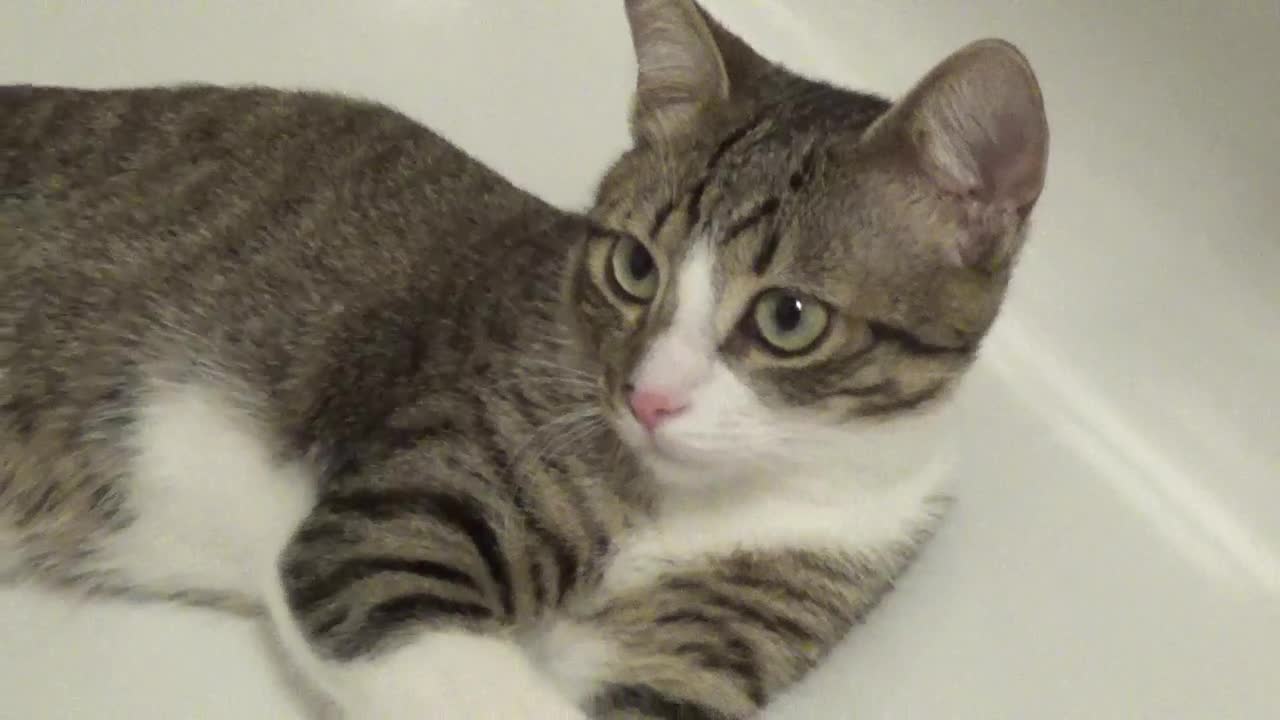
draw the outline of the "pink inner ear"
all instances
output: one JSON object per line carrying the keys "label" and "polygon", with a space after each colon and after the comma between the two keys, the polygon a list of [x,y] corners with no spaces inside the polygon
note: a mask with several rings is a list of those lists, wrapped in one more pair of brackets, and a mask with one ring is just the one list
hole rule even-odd
{"label": "pink inner ear", "polygon": [[1001,41],[983,41],[966,47],[937,66],[903,102],[909,106],[910,122],[922,166],[943,189],[1003,206],[1024,209],[1035,203],[1043,186],[1048,150],[1048,128],[1040,92],[1035,77],[1025,59],[1015,48]]}
{"label": "pink inner ear", "polygon": [[681,0],[626,0],[625,8],[631,29],[637,64],[637,84],[633,119],[642,132],[656,133],[657,140],[670,139],[669,135],[682,133],[704,105],[728,98],[729,82],[722,59],[712,34],[695,5]]}

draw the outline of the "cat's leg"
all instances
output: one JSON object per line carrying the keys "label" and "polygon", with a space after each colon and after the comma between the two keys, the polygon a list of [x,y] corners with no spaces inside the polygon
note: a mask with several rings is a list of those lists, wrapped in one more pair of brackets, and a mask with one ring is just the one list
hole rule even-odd
{"label": "cat's leg", "polygon": [[536,537],[522,521],[512,499],[497,491],[478,496],[454,489],[373,486],[324,494],[284,551],[277,576],[268,579],[270,612],[289,656],[353,720],[527,718],[565,720],[587,717],[531,663],[516,639],[519,626],[533,623],[548,600],[530,560],[539,552]]}
{"label": "cat's leg", "polygon": [[641,586],[627,588],[602,599],[592,610],[553,624],[541,639],[539,654],[562,690],[589,709],[594,717],[677,720],[732,720],[756,717],[771,700],[810,671],[891,587],[893,570],[906,562],[868,563],[836,552],[794,551],[743,553],[706,562],[700,567],[669,573]]}

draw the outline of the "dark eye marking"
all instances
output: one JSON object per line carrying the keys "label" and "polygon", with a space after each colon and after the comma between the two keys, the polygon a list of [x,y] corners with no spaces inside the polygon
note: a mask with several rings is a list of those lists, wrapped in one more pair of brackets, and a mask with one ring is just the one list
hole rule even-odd
{"label": "dark eye marking", "polygon": [[858,417],[878,417],[915,409],[938,397],[949,384],[944,380],[913,393],[888,401],[868,404],[858,409],[854,414]]}
{"label": "dark eye marking", "polygon": [[714,169],[728,152],[739,142],[764,122],[765,118],[761,116],[757,116],[747,123],[739,127],[729,134],[715,149],[708,160],[707,167],[708,172]]}
{"label": "dark eye marking", "polygon": [[[775,228],[773,232],[766,236],[753,262],[752,267],[754,274],[762,277],[768,269],[775,257],[782,239],[780,231]],[[816,155],[815,148],[811,146],[805,153],[801,162],[801,167],[790,175],[788,184],[792,192],[797,192],[812,179],[816,161]]]}
{"label": "dark eye marking", "polygon": [[710,178],[704,178],[696,184],[690,194],[688,202],[688,220],[687,225],[689,230],[693,229],[699,221],[701,216],[701,202]]}
{"label": "dark eye marking", "polygon": [[927,356],[955,354],[970,355],[975,352],[976,347],[970,344],[955,346],[939,345],[925,341],[907,330],[878,321],[868,321],[868,327],[874,339],[878,342],[891,341],[908,354]]}
{"label": "dark eye marking", "polygon": [[765,238],[752,266],[753,271],[756,276],[763,276],[766,271],[773,260],[775,256],[781,241],[781,232],[776,228],[765,237]]}
{"label": "dark eye marking", "polygon": [[670,215],[674,209],[674,201],[668,201],[662,205],[656,213],[649,232],[650,239],[656,239],[664,226]]}
{"label": "dark eye marking", "polygon": [[688,218],[688,226],[690,230],[697,225],[701,218],[703,197],[716,168],[730,150],[756,129],[765,123],[767,117],[761,114],[735,129],[718,144],[709,157],[703,178],[696,183],[690,194],[688,202],[689,213]]}
{"label": "dark eye marking", "polygon": [[596,223],[591,223],[587,229],[590,237],[596,239],[605,239],[616,240],[630,237],[629,233],[612,229]]}
{"label": "dark eye marking", "polygon": [[776,197],[769,197],[745,216],[734,223],[724,237],[722,242],[727,244],[761,222],[777,213],[780,206],[780,200]]}
{"label": "dark eye marking", "polygon": [[889,393],[898,389],[898,384],[896,380],[888,379],[866,385],[846,388],[833,391],[830,394],[834,396],[841,396],[855,398],[864,398]]}
{"label": "dark eye marking", "polygon": [[805,153],[802,160],[800,169],[792,173],[789,179],[789,186],[792,191],[797,191],[811,180],[814,173],[816,162],[816,152],[814,147],[810,147]]}

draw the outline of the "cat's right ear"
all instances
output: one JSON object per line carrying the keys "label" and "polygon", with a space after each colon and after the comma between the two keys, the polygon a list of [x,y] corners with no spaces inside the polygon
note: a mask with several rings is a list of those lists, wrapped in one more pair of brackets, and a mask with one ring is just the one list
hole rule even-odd
{"label": "cat's right ear", "polygon": [[1018,249],[1004,244],[1016,240],[1017,234],[990,231],[992,227],[1002,227],[1006,218],[1027,215],[1044,187],[1050,132],[1038,82],[1026,58],[1011,44],[998,40],[984,40],[968,45],[939,64],[866,132],[866,141],[906,158],[942,192],[972,201],[977,211],[970,219],[972,226],[946,250],[959,263],[971,266],[1002,261]]}
{"label": "cat's right ear", "polygon": [[633,132],[638,139],[660,142],[674,139],[691,131],[702,113],[710,106],[728,99],[730,91],[730,77],[711,25],[693,0],[626,0],[625,5],[637,61],[637,84],[632,115]]}

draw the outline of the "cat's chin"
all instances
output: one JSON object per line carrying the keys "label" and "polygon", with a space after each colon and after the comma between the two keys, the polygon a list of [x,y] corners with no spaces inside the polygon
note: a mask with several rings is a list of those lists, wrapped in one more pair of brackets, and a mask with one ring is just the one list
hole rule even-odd
{"label": "cat's chin", "polygon": [[635,459],[647,470],[657,486],[666,491],[713,494],[720,489],[742,491],[753,486],[776,484],[779,475],[788,475],[793,468],[779,468],[740,443],[724,439],[714,448],[684,441],[681,433],[689,431],[677,421],[661,428],[655,433],[648,432],[628,413],[609,416],[617,436]]}
{"label": "cat's chin", "polygon": [[615,418],[614,423],[620,438],[633,455],[645,466],[658,484],[665,487],[706,488],[720,484],[729,476],[715,459],[682,444],[664,432],[648,433],[632,418],[626,416]]}
{"label": "cat's chin", "polygon": [[713,492],[719,488],[737,488],[750,483],[758,474],[758,468],[753,470],[743,466],[742,458],[718,458],[660,437],[647,437],[637,445],[628,444],[631,450],[646,468],[659,487],[666,490],[700,493]]}
{"label": "cat's chin", "polygon": [[708,462],[689,449],[660,436],[652,436],[641,432],[636,436],[623,438],[633,454],[643,462],[660,479],[673,476],[703,474],[712,469],[713,464]]}

